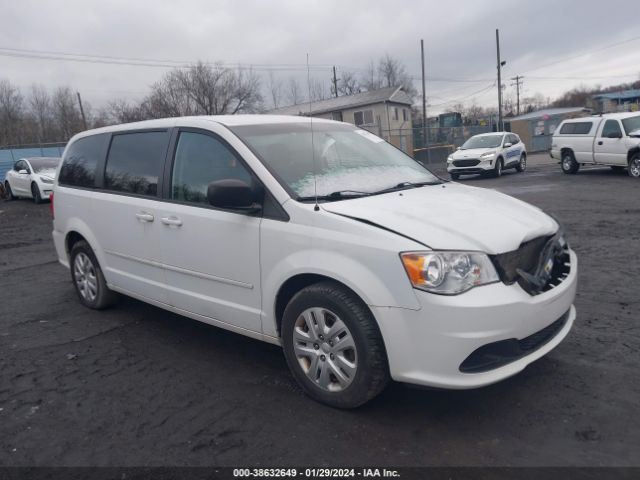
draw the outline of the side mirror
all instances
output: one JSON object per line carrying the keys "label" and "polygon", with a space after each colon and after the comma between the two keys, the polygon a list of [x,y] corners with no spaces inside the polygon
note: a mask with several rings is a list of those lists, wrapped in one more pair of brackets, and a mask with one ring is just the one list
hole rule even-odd
{"label": "side mirror", "polygon": [[508,142],[504,144],[504,148],[508,148],[512,146],[512,143]]}
{"label": "side mirror", "polygon": [[262,207],[260,203],[262,199],[262,193],[261,188],[250,185],[241,180],[235,179],[223,179],[209,183],[207,191],[207,198],[210,205],[221,208],[244,211],[251,213],[259,211]]}
{"label": "side mirror", "polygon": [[607,135],[607,138],[622,138],[622,133],[620,132],[612,132]]}
{"label": "side mirror", "polygon": [[18,174],[23,175],[27,175],[29,173],[28,170],[24,169],[22,169],[18,171]]}

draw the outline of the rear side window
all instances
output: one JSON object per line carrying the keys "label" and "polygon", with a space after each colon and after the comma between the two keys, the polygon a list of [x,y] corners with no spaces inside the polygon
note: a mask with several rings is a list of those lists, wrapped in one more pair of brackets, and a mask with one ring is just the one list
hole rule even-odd
{"label": "rear side window", "polygon": [[209,205],[207,198],[207,190],[210,182],[226,179],[234,179],[241,180],[248,184],[252,181],[250,173],[227,146],[217,139],[209,135],[191,132],[181,132],[177,144],[172,175],[171,198],[179,201]]}
{"label": "rear side window", "polygon": [[113,135],[105,167],[105,189],[146,196],[157,196],[158,179],[161,175],[168,144],[168,132],[146,132],[132,133]]}
{"label": "rear side window", "polygon": [[588,134],[591,130],[592,126],[592,122],[572,122],[570,123],[566,123],[562,126],[560,130],[560,134]]}
{"label": "rear side window", "polygon": [[58,183],[63,185],[93,188],[95,184],[96,168],[101,156],[104,155],[105,134],[84,137],[74,142],[66,149],[59,177]]}

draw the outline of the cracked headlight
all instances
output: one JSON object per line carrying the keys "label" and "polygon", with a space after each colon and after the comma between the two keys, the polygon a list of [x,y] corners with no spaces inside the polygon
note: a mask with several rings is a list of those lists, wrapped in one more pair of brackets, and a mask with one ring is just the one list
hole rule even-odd
{"label": "cracked headlight", "polygon": [[488,256],[479,252],[407,252],[400,255],[406,271],[414,287],[423,290],[433,293],[452,295],[462,293],[474,287],[500,281],[498,275]]}

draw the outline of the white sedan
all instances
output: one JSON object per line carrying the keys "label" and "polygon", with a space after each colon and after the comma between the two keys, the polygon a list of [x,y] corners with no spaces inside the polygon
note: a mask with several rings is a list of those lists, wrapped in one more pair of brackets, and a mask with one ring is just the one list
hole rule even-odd
{"label": "white sedan", "polygon": [[4,185],[9,199],[14,199],[18,197],[32,198],[35,203],[40,203],[44,200],[49,199],[52,192],[57,169],[61,159],[53,157],[34,157],[20,159],[14,164],[13,168],[6,173]]}
{"label": "white sedan", "polygon": [[514,168],[519,172],[523,172],[526,168],[526,149],[524,144],[517,135],[509,132],[495,132],[473,136],[462,145],[459,149],[447,158],[447,169],[452,179],[457,180],[461,175],[472,174],[492,174],[499,178],[505,169]]}

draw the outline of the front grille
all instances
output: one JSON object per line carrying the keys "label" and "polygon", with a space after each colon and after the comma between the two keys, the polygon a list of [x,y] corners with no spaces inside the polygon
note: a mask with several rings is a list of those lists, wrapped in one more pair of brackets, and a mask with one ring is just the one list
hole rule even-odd
{"label": "front grille", "polygon": [[[566,279],[570,272],[570,258],[568,245],[560,243],[562,235],[560,231],[554,235],[539,237],[523,243],[517,250],[497,255],[490,256],[500,278],[505,284],[510,285],[516,282],[526,291],[532,295],[536,295],[552,289]],[[548,259],[552,259],[552,268],[549,269]]]}
{"label": "front grille", "polygon": [[463,160],[455,160],[453,161],[453,165],[457,167],[469,167],[478,165],[481,162],[477,159],[465,159]]}
{"label": "front grille", "polygon": [[485,372],[506,365],[534,352],[553,339],[565,325],[569,316],[570,311],[567,311],[563,316],[546,327],[531,335],[520,340],[514,338],[491,343],[478,348],[461,363],[459,370],[464,373],[476,373]]}

